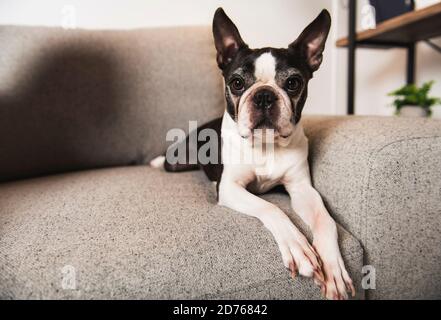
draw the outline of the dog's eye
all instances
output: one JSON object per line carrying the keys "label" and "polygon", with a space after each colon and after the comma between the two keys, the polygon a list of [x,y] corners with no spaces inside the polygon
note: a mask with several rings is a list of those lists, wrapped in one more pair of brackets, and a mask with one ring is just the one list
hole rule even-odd
{"label": "dog's eye", "polygon": [[293,76],[289,78],[288,78],[286,82],[285,87],[290,93],[296,93],[300,90],[302,83],[302,81],[300,77],[298,76]]}
{"label": "dog's eye", "polygon": [[244,88],[244,82],[242,78],[236,77],[235,78],[234,77],[230,83],[231,88],[235,91],[238,92],[242,91]]}

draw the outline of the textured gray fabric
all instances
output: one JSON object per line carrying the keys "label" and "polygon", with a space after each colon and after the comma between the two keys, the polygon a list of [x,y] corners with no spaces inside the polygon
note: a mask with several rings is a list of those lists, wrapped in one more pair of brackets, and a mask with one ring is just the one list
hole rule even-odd
{"label": "textured gray fabric", "polygon": [[[214,192],[201,173],[170,175],[141,167],[75,173],[0,185],[0,297],[5,298],[76,298],[168,298],[210,297],[219,298],[319,298],[318,293],[309,280],[290,281],[282,265],[277,248],[268,232],[255,220],[214,205]],[[209,28],[195,27],[122,31],[92,31],[0,26],[0,181],[76,169],[144,163],[165,150],[167,129],[178,127],[186,129],[189,119],[204,122],[220,114],[223,108],[220,74],[215,65],[214,48]],[[368,292],[368,298],[441,298],[441,120],[372,117],[305,117],[304,122],[310,141],[311,170],[314,182],[335,219],[361,242],[365,251],[364,263],[376,267],[377,289]],[[358,241],[340,228],[343,251],[356,284],[360,285],[361,251]],[[61,267],[70,263],[78,269],[78,289],[74,291],[61,290]],[[287,197],[283,195],[268,195],[270,199],[289,209]]]}
{"label": "textured gray fabric", "polygon": [[59,28],[0,26],[0,181],[77,169],[145,163],[165,149],[165,134],[169,128],[188,128],[188,120],[209,121],[223,112],[223,97],[220,74],[215,61],[215,52],[210,27],[189,27],[120,31],[100,31],[66,30]]}
{"label": "textured gray fabric", "polygon": [[441,298],[441,121],[428,119],[410,119],[395,117],[309,117],[303,121],[310,144],[311,169],[314,185],[322,195],[328,207],[338,222],[361,241],[365,254],[365,263],[376,267],[376,290],[366,291],[369,299],[389,298],[394,299]]}
{"label": "textured gray fabric", "polygon": [[[144,166],[87,171],[0,184],[0,298],[44,298],[94,298],[217,298],[320,299],[319,290],[310,279],[298,278],[292,281],[284,267],[276,244],[271,235],[258,220],[216,205],[214,185],[200,171],[176,174],[167,173]],[[363,298],[363,293],[359,288],[363,254],[359,242],[347,232],[339,227],[340,241],[344,258],[358,288],[358,298]],[[302,230],[306,228],[291,211],[288,196],[284,194],[271,194],[264,197],[281,206]],[[77,290],[62,290],[62,270],[66,264],[76,268]]]}

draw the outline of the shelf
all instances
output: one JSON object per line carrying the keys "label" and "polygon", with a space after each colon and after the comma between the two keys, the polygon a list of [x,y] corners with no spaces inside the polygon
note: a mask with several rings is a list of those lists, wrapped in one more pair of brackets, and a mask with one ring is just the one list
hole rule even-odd
{"label": "shelf", "polygon": [[[371,29],[356,33],[356,39],[357,47],[403,47],[416,42],[439,36],[441,36],[441,3],[440,3],[418,10],[413,11],[385,21],[377,25],[376,29]],[[350,40],[346,37],[339,39],[336,43],[337,47],[347,47]]]}

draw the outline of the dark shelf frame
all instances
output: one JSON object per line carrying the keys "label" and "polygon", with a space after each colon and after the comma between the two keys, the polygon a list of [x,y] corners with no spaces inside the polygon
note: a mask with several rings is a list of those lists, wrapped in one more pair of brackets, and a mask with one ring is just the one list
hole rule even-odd
{"label": "dark shelf frame", "polygon": [[[347,47],[348,51],[348,55],[347,62],[348,66],[347,71],[347,114],[352,115],[355,111],[355,93],[356,71],[355,65],[356,59],[356,50],[358,47],[365,48],[379,49],[402,48],[407,51],[406,72],[406,83],[411,84],[415,83],[416,42],[420,41],[424,41],[439,53],[441,48],[427,39],[441,34],[441,24],[437,21],[441,21],[441,4],[437,4],[425,9],[414,11],[392,19],[387,21],[395,20],[395,26],[386,28],[383,32],[381,23],[378,28],[374,34],[370,31],[357,34],[356,29],[356,24],[357,0],[348,0],[348,37],[337,41],[337,47]],[[401,31],[400,27],[410,29],[412,26],[412,36],[404,39],[391,36],[394,32]],[[403,20],[403,26],[397,23],[398,19]],[[433,30],[427,28],[427,25],[434,25]],[[418,19],[413,20],[409,22],[409,18],[417,17]],[[395,38],[391,41],[389,38]]]}

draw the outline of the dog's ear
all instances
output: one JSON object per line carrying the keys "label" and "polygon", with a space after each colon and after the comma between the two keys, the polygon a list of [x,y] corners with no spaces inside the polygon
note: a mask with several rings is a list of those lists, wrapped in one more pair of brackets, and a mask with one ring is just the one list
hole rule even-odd
{"label": "dog's ear", "polygon": [[220,69],[224,69],[232,60],[238,51],[243,48],[246,48],[247,46],[242,39],[237,28],[234,24],[225,13],[222,8],[218,8],[215,13],[213,20],[213,33],[215,45],[217,52],[217,62]]}
{"label": "dog's ear", "polygon": [[331,25],[331,17],[328,11],[324,9],[313,22],[308,25],[294,42],[289,45],[289,49],[300,53],[306,60],[312,72],[316,71],[319,68],[323,58],[323,52],[325,48],[325,44]]}

